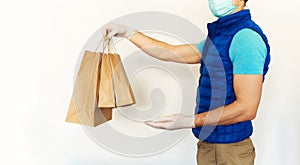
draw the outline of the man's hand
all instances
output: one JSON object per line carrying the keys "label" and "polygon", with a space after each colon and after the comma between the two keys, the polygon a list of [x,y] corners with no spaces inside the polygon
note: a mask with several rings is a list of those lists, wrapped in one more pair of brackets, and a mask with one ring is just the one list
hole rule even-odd
{"label": "man's hand", "polygon": [[147,121],[144,123],[152,127],[162,129],[171,130],[182,129],[193,128],[195,127],[194,120],[194,115],[188,116],[189,115],[177,114],[171,114],[173,115],[162,116],[157,119],[157,121]]}
{"label": "man's hand", "polygon": [[118,37],[123,37],[129,39],[133,36],[132,35],[137,31],[135,29],[122,25],[114,23],[109,23],[105,25],[104,25],[102,29],[102,33],[107,35],[108,38],[112,38],[113,36]]}

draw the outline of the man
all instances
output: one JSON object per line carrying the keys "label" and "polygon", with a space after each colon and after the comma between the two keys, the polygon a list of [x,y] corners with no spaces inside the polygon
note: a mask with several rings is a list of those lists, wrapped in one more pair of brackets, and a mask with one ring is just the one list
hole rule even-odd
{"label": "man", "polygon": [[187,128],[191,128],[194,134],[199,140],[198,144],[197,159],[198,164],[210,165],[213,164],[238,164],[247,165],[254,164],[255,150],[250,137],[253,131],[251,120],[255,119],[261,96],[264,77],[267,73],[270,60],[270,48],[266,37],[258,25],[251,20],[251,15],[249,10],[244,9],[247,0],[209,0],[209,6],[212,13],[219,18],[217,21],[208,24],[208,37],[203,41],[197,44],[173,45],[153,39],[131,28],[121,25],[110,23],[102,29],[110,36],[125,37],[148,54],[160,60],[191,64],[201,63],[200,72],[201,74],[197,91],[197,103],[195,115],[191,116],[180,114],[175,114],[161,117],[156,121],[149,121],[144,123],[155,128],[171,130]]}

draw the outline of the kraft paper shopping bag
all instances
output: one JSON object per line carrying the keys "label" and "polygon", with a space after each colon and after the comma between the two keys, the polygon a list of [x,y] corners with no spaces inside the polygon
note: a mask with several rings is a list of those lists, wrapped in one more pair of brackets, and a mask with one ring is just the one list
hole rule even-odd
{"label": "kraft paper shopping bag", "polygon": [[100,108],[97,106],[98,98],[99,83],[101,66],[100,64],[101,58],[101,54],[95,52],[85,51],[81,64],[76,80],[74,88],[72,97],[70,102],[69,109],[67,116],[66,121],[69,122],[91,126],[96,126],[107,121],[112,119],[112,108]]}
{"label": "kraft paper shopping bag", "polygon": [[[124,67],[121,61],[120,55],[116,53],[116,49],[115,50],[114,44],[110,39],[107,43],[108,53],[104,53],[102,57],[101,67],[102,65],[99,93],[99,98],[98,107],[114,108],[118,107],[131,105],[135,103],[135,100],[132,89],[130,85],[129,81],[125,72]],[[115,52],[113,52],[113,48],[114,50]]]}
{"label": "kraft paper shopping bag", "polygon": [[111,62],[110,55],[112,54],[102,54],[102,60],[101,64],[102,68],[101,71],[101,75],[99,91],[99,98],[98,107],[108,107],[112,108],[116,107],[115,96],[113,83],[112,79],[113,79]]}
{"label": "kraft paper shopping bag", "polygon": [[[105,37],[100,41],[103,41],[103,50],[101,53],[85,51],[76,80],[71,100],[70,102],[66,121],[69,122],[91,126],[96,126],[112,119],[112,108],[123,106],[131,105],[135,103],[135,99],[120,57],[117,53],[112,53],[112,47],[116,50],[110,40]],[[95,50],[97,50],[101,42],[100,42]],[[103,51],[107,49],[107,53]]]}
{"label": "kraft paper shopping bag", "polygon": [[124,67],[121,60],[120,55],[116,54],[110,54],[110,56],[112,67],[113,84],[115,96],[116,104],[117,107],[125,106],[130,105],[135,103],[135,100],[132,89],[130,85],[129,81],[125,72]]}

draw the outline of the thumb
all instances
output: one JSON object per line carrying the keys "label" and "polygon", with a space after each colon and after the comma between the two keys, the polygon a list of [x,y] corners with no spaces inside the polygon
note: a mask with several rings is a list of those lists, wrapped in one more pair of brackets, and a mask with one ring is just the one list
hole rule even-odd
{"label": "thumb", "polygon": [[112,31],[108,32],[107,38],[108,37],[110,39],[114,36],[116,36],[118,32],[118,30],[114,29]]}
{"label": "thumb", "polygon": [[101,30],[103,35],[103,36],[111,32],[112,31],[112,27],[111,23],[107,23],[109,24],[105,24],[102,28]]}

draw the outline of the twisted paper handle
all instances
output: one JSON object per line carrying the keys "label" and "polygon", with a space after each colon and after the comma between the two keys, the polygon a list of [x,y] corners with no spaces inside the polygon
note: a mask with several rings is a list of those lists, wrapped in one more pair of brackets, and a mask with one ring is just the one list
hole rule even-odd
{"label": "twisted paper handle", "polygon": [[102,42],[103,46],[102,51],[102,53],[105,53],[106,48],[107,50],[107,54],[110,54],[117,53],[117,51],[114,43],[112,38],[108,38],[108,35],[107,34],[103,36],[99,42],[95,50],[96,53],[99,48]]}

